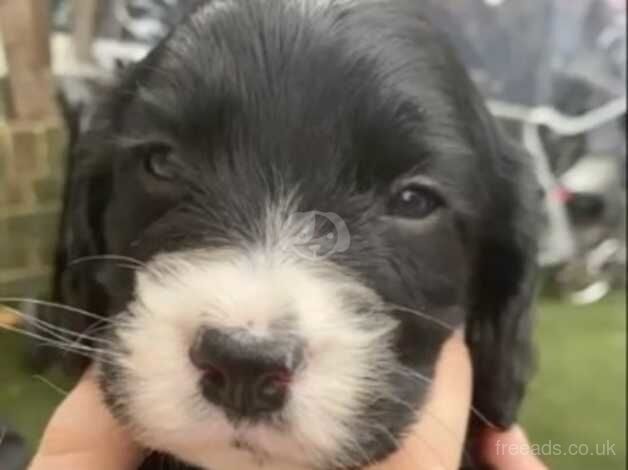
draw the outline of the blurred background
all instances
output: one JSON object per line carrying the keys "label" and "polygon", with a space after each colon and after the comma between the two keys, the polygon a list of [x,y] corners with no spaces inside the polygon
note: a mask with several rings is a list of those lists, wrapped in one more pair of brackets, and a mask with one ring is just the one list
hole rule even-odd
{"label": "blurred background", "polygon": [[[538,371],[529,391],[521,419],[537,452],[552,469],[569,470],[587,469],[618,470],[626,467],[626,204],[626,0],[417,0],[426,3],[426,12],[440,28],[449,34],[496,117],[529,152],[545,191],[545,227],[539,261],[542,269],[537,316]],[[65,180],[74,168],[67,150],[80,131],[88,125],[94,101],[123,68],[140,59],[197,0],[0,0],[0,470],[21,469],[39,438],[50,412],[71,386],[73,380],[60,370],[50,369],[25,336],[35,331],[23,322],[50,296],[51,269]]]}

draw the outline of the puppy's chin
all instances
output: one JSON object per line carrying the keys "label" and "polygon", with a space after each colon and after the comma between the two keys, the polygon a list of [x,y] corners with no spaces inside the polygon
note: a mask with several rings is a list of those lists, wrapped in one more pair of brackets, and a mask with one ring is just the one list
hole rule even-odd
{"label": "puppy's chin", "polygon": [[[373,423],[368,416],[374,405],[395,395],[388,373],[401,368],[395,357],[393,339],[397,323],[382,311],[382,303],[373,291],[331,263],[303,259],[279,249],[244,251],[184,252],[158,256],[137,274],[135,299],[120,316],[111,339],[115,346],[111,356],[101,362],[104,389],[112,407],[146,446],[172,454],[189,463],[214,470],[258,468],[261,463],[273,468],[347,468],[357,466],[372,457],[364,444],[376,438],[356,439],[356,433],[381,433],[387,423]],[[239,330],[265,341],[281,340],[286,335],[298,337],[305,346],[304,359],[292,379],[286,401],[281,409],[259,419],[235,419],[204,398],[200,386],[202,372],[191,362],[189,351],[199,330],[204,328],[225,331]]]}

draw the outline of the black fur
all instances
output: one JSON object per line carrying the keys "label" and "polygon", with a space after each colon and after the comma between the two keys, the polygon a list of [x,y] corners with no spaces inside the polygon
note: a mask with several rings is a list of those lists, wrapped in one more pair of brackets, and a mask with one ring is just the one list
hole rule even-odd
{"label": "black fur", "polygon": [[[391,0],[332,6],[304,16],[292,1],[234,0],[239,6],[200,20],[194,13],[142,62],[130,68],[100,106],[92,125],[76,148],[76,165],[69,186],[59,258],[57,293],[60,300],[105,316],[121,310],[133,294],[132,272],[105,261],[69,264],[79,257],[116,253],[147,261],[157,253],[193,247],[219,247],[261,237],[255,222],[266,200],[297,189],[300,209],[336,213],[348,224],[352,237],[350,250],[330,258],[358,276],[387,301],[421,310],[453,325],[465,325],[474,365],[474,406],[490,421],[504,428],[514,423],[530,371],[530,304],[533,298],[536,248],[536,185],[525,154],[507,142],[487,112],[481,98],[444,39],[422,16],[420,2]],[[401,363],[430,377],[447,331],[401,311],[393,311],[403,322],[397,345]],[[395,186],[418,174],[436,187],[444,206],[430,225],[389,216],[389,201]],[[174,146],[183,168],[177,184],[154,181],[143,170],[143,159],[156,141]],[[410,412],[386,403],[375,407],[366,418],[383,423],[394,434],[399,434],[412,419]],[[392,376],[401,399],[419,405],[422,398],[418,383]],[[394,449],[390,440],[360,432],[376,460]],[[80,332],[90,326],[85,321],[70,325],[67,316],[62,322]]]}

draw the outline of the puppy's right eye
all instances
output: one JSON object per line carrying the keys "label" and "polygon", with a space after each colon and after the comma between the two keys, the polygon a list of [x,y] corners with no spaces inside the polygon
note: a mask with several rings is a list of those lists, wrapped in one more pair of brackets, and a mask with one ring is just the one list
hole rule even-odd
{"label": "puppy's right eye", "polygon": [[141,151],[144,167],[147,173],[156,178],[163,180],[171,180],[175,178],[177,174],[178,166],[174,155],[174,151],[169,145],[158,143],[160,144],[152,144],[144,146]]}
{"label": "puppy's right eye", "polygon": [[405,187],[395,194],[389,202],[389,212],[393,215],[400,217],[407,218],[421,219],[426,217],[442,206],[442,199],[432,190],[423,186],[413,184]]}

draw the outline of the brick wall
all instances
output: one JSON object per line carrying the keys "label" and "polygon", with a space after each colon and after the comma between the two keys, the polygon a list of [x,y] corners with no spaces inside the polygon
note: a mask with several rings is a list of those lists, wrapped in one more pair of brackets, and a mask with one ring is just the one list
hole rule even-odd
{"label": "brick wall", "polygon": [[21,296],[44,297],[49,293],[51,268],[59,221],[64,181],[66,136],[59,122],[18,124],[9,124],[0,117],[0,296]]}

